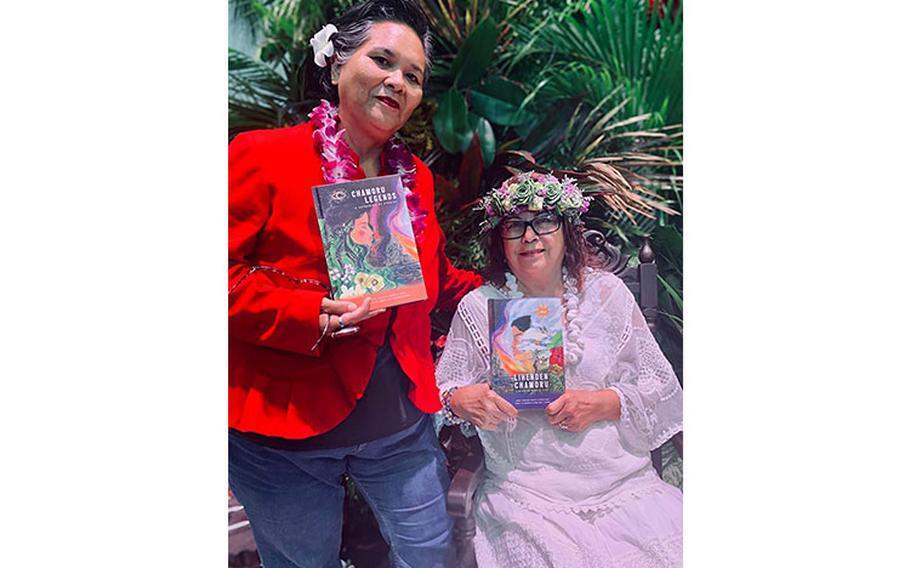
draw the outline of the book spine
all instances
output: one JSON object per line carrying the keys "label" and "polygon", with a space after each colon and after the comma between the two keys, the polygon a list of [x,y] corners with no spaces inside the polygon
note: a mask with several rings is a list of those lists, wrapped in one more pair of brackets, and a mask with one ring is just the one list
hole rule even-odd
{"label": "book spine", "polygon": [[319,221],[324,220],[324,214],[322,202],[320,194],[318,187],[315,186],[311,188],[315,212]]}

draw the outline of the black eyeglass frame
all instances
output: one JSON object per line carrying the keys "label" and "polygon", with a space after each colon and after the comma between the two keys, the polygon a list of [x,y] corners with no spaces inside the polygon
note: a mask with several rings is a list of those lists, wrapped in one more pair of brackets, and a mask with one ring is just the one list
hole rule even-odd
{"label": "black eyeglass frame", "polygon": [[[500,225],[500,234],[504,240],[514,240],[522,238],[525,234],[529,225],[533,232],[538,236],[554,233],[559,230],[562,225],[562,217],[556,213],[550,212],[543,212],[528,220],[521,219],[516,217],[511,217],[502,221]],[[533,224],[544,217],[552,218],[556,218],[556,225],[554,229],[542,232]],[[505,235],[506,222],[517,222],[523,224],[521,231],[517,236],[509,237]]]}

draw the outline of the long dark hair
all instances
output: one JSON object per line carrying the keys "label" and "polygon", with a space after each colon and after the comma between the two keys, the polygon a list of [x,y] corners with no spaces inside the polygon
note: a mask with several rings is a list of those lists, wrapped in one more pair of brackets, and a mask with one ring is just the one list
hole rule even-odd
{"label": "long dark hair", "polygon": [[[566,222],[565,218],[560,217],[561,221],[560,229],[564,232],[565,252],[563,263],[569,274],[577,280],[579,290],[583,285],[583,274],[585,266],[594,266],[598,264],[595,257],[590,253],[583,235],[585,228],[581,223],[577,225]],[[505,273],[510,271],[506,260],[500,223],[500,225],[487,232],[487,250],[489,251],[488,262],[482,271],[485,278],[498,287],[503,287],[505,283]]]}
{"label": "long dark hair", "polygon": [[337,88],[331,81],[332,68],[343,65],[366,40],[373,25],[380,22],[396,22],[410,27],[420,39],[423,45],[426,62],[423,78],[423,83],[425,87],[431,72],[432,45],[430,28],[426,16],[420,7],[411,0],[366,0],[352,6],[332,22],[339,29],[331,38],[335,51],[331,64],[316,71],[317,80],[326,98],[337,104],[339,101]]}

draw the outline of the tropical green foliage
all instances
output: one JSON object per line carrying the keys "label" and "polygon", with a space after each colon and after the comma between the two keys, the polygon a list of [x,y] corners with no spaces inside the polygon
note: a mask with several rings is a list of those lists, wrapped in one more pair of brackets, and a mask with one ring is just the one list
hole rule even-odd
{"label": "tropical green foliage", "polygon": [[242,131],[288,125],[300,122],[318,101],[313,85],[308,85],[307,78],[312,77],[313,65],[308,39],[332,16],[331,4],[310,0],[230,0],[235,17],[253,38],[261,38],[257,58],[235,50],[229,50],[229,133],[231,137]]}
{"label": "tropical green foliage", "polygon": [[[682,286],[682,217],[660,209],[660,202],[682,211],[682,18],[668,4],[663,11],[649,11],[646,0],[589,0],[585,2],[515,5],[497,20],[494,43],[488,10],[476,9],[475,26],[449,35],[466,38],[457,51],[452,41],[441,57],[454,63],[440,73],[426,99],[439,101],[433,124],[441,148],[424,148],[437,174],[440,219],[449,236],[449,251],[454,260],[470,267],[484,263],[484,247],[476,238],[477,218],[469,209],[483,188],[492,187],[514,167],[528,169],[530,159],[543,168],[579,176],[588,191],[600,197],[585,219],[587,225],[617,237],[627,253],[635,254],[643,236],[651,237],[660,267],[662,316],[659,337],[681,374]],[[638,207],[625,208],[614,192],[618,187],[643,198]],[[455,63],[470,60],[483,65],[466,79]],[[492,133],[477,130],[477,119],[486,119]],[[476,145],[484,157],[481,175],[474,173],[479,166]],[[496,156],[491,163],[486,146],[496,143]],[[440,21],[456,21],[454,13],[439,17]]]}
{"label": "tropical green foliage", "polygon": [[[650,10],[648,0],[511,0],[419,0],[435,31],[434,71],[421,104],[402,133],[412,148],[431,166],[436,175],[439,219],[449,239],[449,255],[457,265],[475,267],[484,262],[484,246],[477,240],[477,218],[471,207],[483,192],[517,169],[538,168],[576,175],[585,191],[598,198],[585,219],[587,226],[604,230],[634,256],[643,237],[649,237],[659,260],[661,319],[658,338],[681,374],[682,284],[682,160],[682,14],[671,2],[658,2],[663,8]],[[351,4],[352,0],[231,0],[235,13],[261,41],[257,58],[230,52],[230,132],[296,123],[317,103],[316,91],[307,82],[313,63],[308,54],[308,38],[329,19]]]}
{"label": "tropical green foliage", "polygon": [[[682,14],[673,0],[655,2],[663,8],[651,10],[647,0],[418,0],[431,21],[435,36],[434,68],[423,101],[401,133],[411,147],[435,172],[438,218],[448,238],[447,253],[457,266],[476,268],[485,261],[485,247],[478,237],[479,215],[471,209],[481,195],[516,170],[537,169],[576,176],[582,189],[597,198],[584,219],[586,226],[607,232],[634,261],[643,238],[649,238],[658,262],[661,318],[655,335],[682,380],[683,279],[682,274]],[[229,136],[243,131],[299,123],[318,102],[318,91],[309,79],[315,70],[307,40],[326,22],[352,4],[354,0],[230,0],[235,17],[260,47],[254,57],[231,49],[229,53]],[[377,529],[368,508],[353,488],[347,488],[344,559],[383,557],[382,540],[364,544],[352,535]],[[668,444],[664,447],[665,479],[681,487],[682,475],[678,456]],[[444,333],[448,319],[437,314],[434,328]]]}
{"label": "tropical green foliage", "polygon": [[[633,114],[652,113],[651,124],[659,126],[682,122],[682,18],[671,16],[669,10],[661,17],[656,9],[650,13],[644,7],[644,2],[615,0],[584,2],[585,8],[554,17],[538,31],[522,28],[516,31],[525,39],[525,55],[542,54],[551,58],[551,76],[558,77],[567,71],[567,79],[580,70],[589,73],[584,92],[589,103],[596,104],[617,87],[621,87],[626,97],[635,104],[629,109]],[[554,95],[573,95],[578,88],[557,80],[553,82]]]}

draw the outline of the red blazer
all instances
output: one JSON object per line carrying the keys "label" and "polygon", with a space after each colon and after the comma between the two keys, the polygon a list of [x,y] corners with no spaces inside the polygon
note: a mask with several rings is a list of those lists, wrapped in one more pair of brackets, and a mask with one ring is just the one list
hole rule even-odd
{"label": "red blazer", "polygon": [[[229,146],[229,405],[229,426],[238,430],[291,439],[304,439],[327,431],[343,421],[364,392],[390,320],[391,311],[362,322],[359,334],[335,340],[326,337],[314,351],[309,350],[321,333],[318,323],[320,301],[328,292],[315,283],[295,282],[269,270],[250,270],[254,266],[272,266],[298,279],[311,279],[330,286],[310,187],[325,183],[309,123],[296,127],[240,133]],[[445,239],[435,216],[432,174],[425,164],[415,158],[417,169],[415,187],[421,206],[429,211],[425,230],[417,238],[428,300],[398,307],[390,338],[391,349],[413,384],[408,396],[418,408],[430,414],[440,408],[430,349],[430,312],[435,306],[453,310],[462,296],[482,282],[476,274],[454,268],[444,254]]]}

